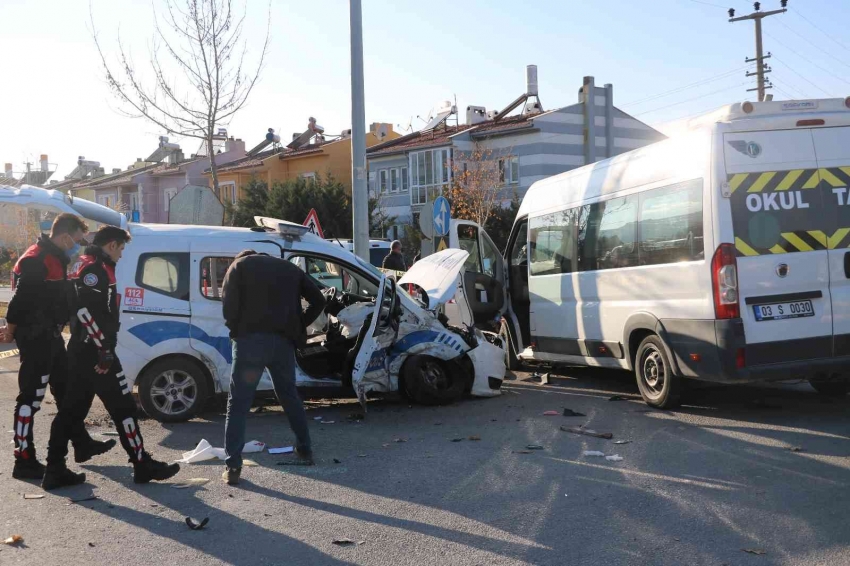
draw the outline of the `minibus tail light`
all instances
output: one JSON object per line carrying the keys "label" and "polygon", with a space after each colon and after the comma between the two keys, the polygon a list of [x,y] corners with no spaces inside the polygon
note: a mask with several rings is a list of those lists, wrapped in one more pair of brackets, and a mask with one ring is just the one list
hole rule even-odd
{"label": "minibus tail light", "polygon": [[712,280],[716,319],[734,319],[740,317],[740,313],[738,297],[738,288],[737,265],[734,246],[730,244],[720,244],[712,259]]}

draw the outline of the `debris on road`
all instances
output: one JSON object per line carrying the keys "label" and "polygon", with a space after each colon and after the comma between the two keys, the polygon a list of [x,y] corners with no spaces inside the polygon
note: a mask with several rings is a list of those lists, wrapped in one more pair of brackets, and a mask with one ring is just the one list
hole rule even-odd
{"label": "debris on road", "polygon": [[313,417],[314,422],[315,421],[319,421],[323,420],[324,417],[320,416],[315,416],[317,417]]}
{"label": "debris on road", "polygon": [[517,454],[530,454],[533,452],[530,450],[519,450],[517,451],[512,451],[512,453]]}
{"label": "debris on road", "polygon": [[764,555],[768,552],[762,549],[741,549],[742,551],[750,554],[759,555]]}
{"label": "debris on road", "polygon": [[531,375],[531,379],[540,379],[540,383],[545,385],[549,385],[550,376],[550,372],[544,373],[535,372]]}
{"label": "debris on road", "polygon": [[87,496],[79,498],[69,498],[69,504],[75,504],[84,502],[89,501],[97,500],[98,498],[97,496],[92,494],[92,495]]}
{"label": "debris on road", "polygon": [[367,541],[356,541],[351,539],[345,538],[338,539],[333,539],[333,544],[340,546],[358,546],[363,544]]}
{"label": "debris on road", "polygon": [[278,462],[277,461],[276,465],[281,466],[313,466],[315,465],[312,460],[300,459],[293,459],[295,460],[290,460]]}
{"label": "debris on road", "polygon": [[476,435],[472,435],[468,437],[468,440],[473,441],[480,441],[481,439],[481,437]]}
{"label": "debris on road", "polygon": [[285,454],[294,452],[294,446],[289,446],[285,447],[268,448],[268,453],[273,455],[280,454]]}
{"label": "debris on road", "polygon": [[559,412],[554,410],[548,410],[543,413],[544,416],[558,416],[559,414]]}
{"label": "debris on road", "polygon": [[583,456],[598,457],[604,457],[605,455],[604,453],[600,451],[586,450],[582,453]]}
{"label": "debris on road", "polygon": [[[190,464],[216,459],[226,460],[226,453],[224,448],[217,447],[213,447],[206,439],[202,439],[194,450],[182,453],[182,458],[176,461],[179,463]],[[255,440],[253,440],[244,444],[242,453],[251,453],[262,452],[265,448],[265,443]]]}
{"label": "debris on road", "polygon": [[88,546],[92,548],[94,548],[96,545],[92,542],[88,542]]}
{"label": "debris on road", "polygon": [[544,446],[536,444],[530,444],[526,446],[526,449],[531,450],[543,450]]}
{"label": "debris on road", "polygon": [[577,412],[567,408],[563,408],[563,416],[566,417],[582,417],[586,416],[585,414]]}
{"label": "debris on road", "polygon": [[172,484],[171,487],[177,489],[183,489],[200,486],[204,485],[210,481],[208,478],[192,478],[184,482]]}
{"label": "debris on road", "polygon": [[342,462],[342,461],[336,458],[333,458],[333,462],[336,464],[341,464]]}
{"label": "debris on road", "polygon": [[42,494],[26,494],[22,497],[26,500],[32,500],[43,499],[45,496]]}
{"label": "debris on road", "polygon": [[22,536],[17,534],[15,534],[2,541],[6,545],[15,545],[23,543],[24,540]]}
{"label": "debris on road", "polygon": [[629,440],[617,440],[619,441],[614,441],[614,444],[618,445],[622,445],[631,443],[633,441]]}
{"label": "debris on road", "polygon": [[608,456],[604,458],[609,461],[622,461],[624,458],[616,454]]}
{"label": "debris on road", "polygon": [[260,465],[258,463],[254,461],[249,459],[245,459],[244,461],[243,459],[243,466],[250,467],[256,467]]}
{"label": "debris on road", "polygon": [[464,440],[463,438],[455,438],[451,439],[451,442],[460,442]]}
{"label": "debris on road", "polygon": [[407,439],[405,438],[395,438],[394,437],[393,442],[398,443],[402,443],[407,442]]}
{"label": "debris on road", "polygon": [[605,439],[613,439],[613,434],[607,432],[603,433],[593,430],[580,427],[571,427],[561,426],[560,430],[571,433]]}
{"label": "debris on road", "polygon": [[190,517],[186,517],[185,521],[188,527],[192,530],[201,530],[207,525],[209,521],[208,517],[203,519],[202,521],[198,522],[194,519]]}
{"label": "debris on road", "polygon": [[326,421],[322,420],[321,422],[320,420],[320,424],[325,425],[331,424],[335,424],[335,421],[331,420],[332,421]]}
{"label": "debris on road", "polygon": [[631,398],[627,396],[623,395],[614,395],[610,397],[609,396],[608,401],[619,401],[630,400]]}
{"label": "debris on road", "polygon": [[804,452],[805,450],[804,448],[797,446],[792,446],[794,447],[790,447],[787,449],[791,452]]}

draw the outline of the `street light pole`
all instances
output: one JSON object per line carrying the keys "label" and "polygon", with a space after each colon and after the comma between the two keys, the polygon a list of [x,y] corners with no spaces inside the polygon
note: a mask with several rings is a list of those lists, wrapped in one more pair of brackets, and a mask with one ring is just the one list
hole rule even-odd
{"label": "street light pole", "polygon": [[351,144],[352,168],[352,216],[354,253],[362,259],[369,261],[369,239],[368,196],[365,150],[365,120],[362,21],[361,0],[350,0],[351,88],[352,127]]}

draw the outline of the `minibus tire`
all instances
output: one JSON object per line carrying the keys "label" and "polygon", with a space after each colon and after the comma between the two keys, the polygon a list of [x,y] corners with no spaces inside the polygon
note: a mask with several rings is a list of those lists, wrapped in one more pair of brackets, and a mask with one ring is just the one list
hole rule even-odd
{"label": "minibus tire", "polygon": [[681,378],[676,376],[662,340],[656,335],[649,335],[639,345],[634,363],[636,379],[642,397],[649,406],[667,409],[676,407],[680,404],[681,386]]}
{"label": "minibus tire", "polygon": [[[139,400],[145,413],[150,417],[160,422],[171,423],[188,421],[196,415],[205,405],[209,396],[207,379],[202,370],[195,363],[189,360],[173,357],[169,359],[164,359],[153,364],[145,370],[138,382],[138,392]],[[194,382],[194,403],[186,410],[175,414],[166,412],[159,408],[151,393],[152,389],[159,378],[169,371],[190,377]]]}
{"label": "minibus tire", "polygon": [[426,405],[438,405],[454,403],[461,399],[465,390],[466,381],[460,374],[451,372],[444,362],[434,357],[423,355],[413,355],[406,360],[402,370],[403,387],[406,395],[416,403]]}
{"label": "minibus tire", "polygon": [[508,370],[513,371],[519,370],[521,365],[514,348],[507,322],[506,321],[502,321],[500,328],[499,336],[505,347],[506,354],[505,357],[505,364]]}
{"label": "minibus tire", "polygon": [[850,382],[846,381],[818,381],[814,380],[809,382],[812,387],[816,390],[819,395],[830,397],[842,397],[846,395],[850,392]]}

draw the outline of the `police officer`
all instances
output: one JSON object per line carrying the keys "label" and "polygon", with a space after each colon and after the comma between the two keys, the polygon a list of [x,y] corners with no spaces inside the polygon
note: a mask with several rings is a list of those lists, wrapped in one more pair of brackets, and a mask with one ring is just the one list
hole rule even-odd
{"label": "police officer", "polygon": [[120,441],[134,467],[134,483],[146,483],[152,480],[165,480],[175,475],[180,469],[178,464],[169,465],[152,459],[145,449],[137,418],[136,403],[115,351],[119,326],[119,299],[116,288],[115,267],[122,255],[125,245],[130,239],[130,234],[118,227],[106,226],[97,231],[93,239],[93,245],[86,248],[71,272],[71,337],[68,354],[69,360],[68,394],[52,424],[48,447],[47,466],[42,485],[45,490],[83,483],[86,474],[76,474],[66,467],[65,459],[68,449],[69,432],[83,422],[89,410],[91,394],[96,394],[102,401],[116,426]]}
{"label": "police officer", "polygon": [[[84,221],[71,214],[61,214],[54,219],[49,237],[44,235],[20,257],[13,269],[12,278],[13,295],[7,311],[7,325],[0,336],[0,341],[7,343],[15,340],[20,351],[19,390],[14,413],[14,460],[13,477],[19,479],[42,479],[45,467],[37,461],[33,435],[33,417],[40,408],[48,385],[60,408],[66,395],[67,363],[65,345],[61,332],[68,320],[68,295],[67,266],[80,247],[79,243],[88,229]],[[76,462],[83,462],[112,448],[116,441],[94,441],[85,430],[84,422],[80,422],[69,434],[74,445]],[[94,397],[88,396],[81,399],[80,403],[89,407]]]}

